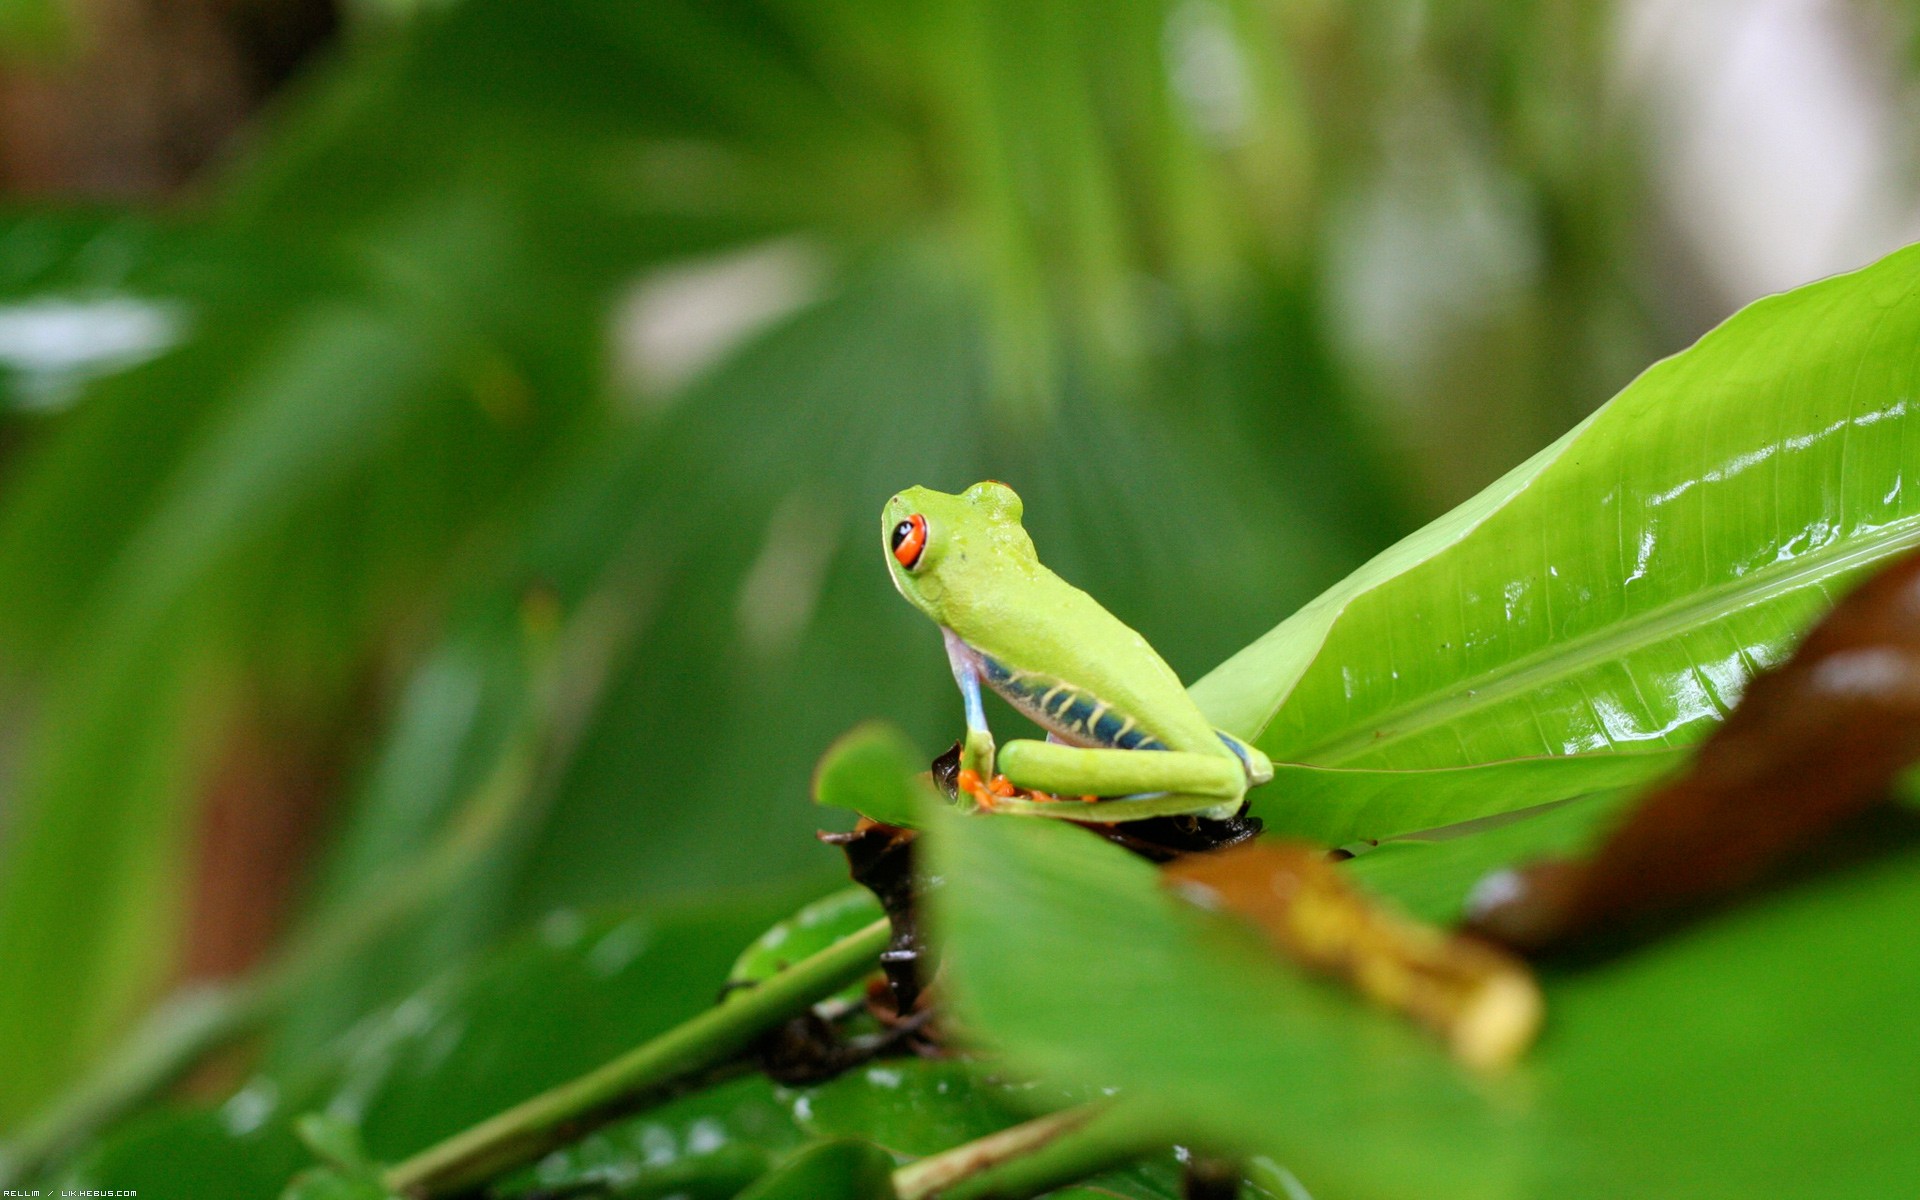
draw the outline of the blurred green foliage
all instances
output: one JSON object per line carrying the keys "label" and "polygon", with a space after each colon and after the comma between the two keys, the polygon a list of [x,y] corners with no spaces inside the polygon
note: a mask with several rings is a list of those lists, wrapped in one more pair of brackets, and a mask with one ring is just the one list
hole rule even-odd
{"label": "blurred green foliage", "polygon": [[885,713],[925,746],[945,744],[957,713],[938,646],[877,569],[873,513],[894,489],[1002,478],[1021,490],[1046,561],[1148,635],[1186,679],[1204,672],[1385,544],[1550,440],[1647,362],[1697,332],[1660,272],[1634,132],[1604,94],[1610,8],[1576,3],[961,2],[472,0],[375,6],[331,57],[284,95],[195,206],[168,215],[16,210],[0,221],[0,319],[38,334],[0,354],[0,699],[5,837],[0,849],[0,1128],[70,1081],[171,979],[185,933],[201,800],[234,744],[248,738],[337,776],[302,919],[317,923],[428,845],[539,704],[535,665],[552,631],[609,608],[625,619],[573,693],[583,711],[508,831],[456,889],[305,994],[272,1033],[269,1061],[296,1063],[463,952],[563,906],[817,883],[839,873],[805,793],[814,756],[857,718]]}

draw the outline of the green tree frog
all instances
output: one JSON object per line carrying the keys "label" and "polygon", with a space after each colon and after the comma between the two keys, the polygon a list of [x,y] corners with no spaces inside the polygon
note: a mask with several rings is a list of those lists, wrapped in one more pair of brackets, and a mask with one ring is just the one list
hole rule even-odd
{"label": "green tree frog", "polygon": [[[1011,487],[988,480],[956,496],[914,486],[889,499],[882,514],[887,566],[900,593],[938,624],[965,707],[967,734],[962,753],[962,786],[981,806],[1027,814],[1108,823],[1174,814],[1231,817],[1249,789],[1272,778],[1272,765],[1261,751],[1210,725],[1169,666],[1138,633],[1040,563],[1022,521],[1023,505]],[[980,703],[983,683],[1048,732],[1048,741],[1013,740],[997,751]],[[1012,795],[1015,787],[1039,795],[1031,799]]]}

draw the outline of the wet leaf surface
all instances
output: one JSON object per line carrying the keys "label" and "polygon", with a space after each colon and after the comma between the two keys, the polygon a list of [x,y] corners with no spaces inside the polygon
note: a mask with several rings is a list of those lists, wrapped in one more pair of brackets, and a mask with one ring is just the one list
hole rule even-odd
{"label": "wet leaf surface", "polygon": [[1407,770],[1320,767],[1301,764],[1276,764],[1275,780],[1256,793],[1255,807],[1272,833],[1333,846],[1399,837],[1647,783],[1682,766],[1688,755],[1682,748],[1647,751],[1566,755],[1504,760],[1458,767]]}
{"label": "wet leaf surface", "polygon": [[[312,1062],[254,1078],[217,1107],[146,1115],[109,1136],[66,1173],[61,1184],[75,1188],[126,1187],[205,1200],[250,1200],[277,1195],[295,1174],[313,1168],[314,1156],[293,1130],[302,1113],[328,1113],[327,1133],[359,1137],[373,1156],[389,1162],[545,1086],[580,1073],[716,1000],[729,956],[763,926],[776,907],[771,902],[655,914],[559,914],[539,928],[368,1019]],[[501,1195],[603,1185],[624,1196],[730,1197],[805,1146],[849,1139],[881,1145],[902,1158],[938,1152],[1073,1100],[1077,1094],[1004,1079],[993,1066],[905,1057],[871,1062],[820,1086],[784,1088],[757,1074],[738,1077],[615,1123],[502,1182]],[[776,966],[787,952],[816,950],[845,919],[864,926],[871,906],[840,892],[790,914],[738,956],[750,975]],[[338,1171],[312,1174],[301,1184],[317,1197],[347,1182]],[[1166,1194],[1120,1176],[1115,1195],[1153,1199]],[[825,1154],[811,1172],[846,1160]]]}
{"label": "wet leaf surface", "polygon": [[1489,877],[1477,895],[1471,918],[1476,929],[1519,948],[1540,951],[1599,936],[1617,936],[1639,924],[1724,899],[1797,857],[1806,858],[1841,823],[1887,801],[1897,775],[1920,755],[1920,555],[1909,555],[1873,575],[1820,620],[1785,663],[1754,678],[1727,720],[1706,739],[1683,774],[1639,801],[1591,856],[1544,863]]}
{"label": "wet leaf surface", "polygon": [[860,1137],[906,1158],[926,1156],[1005,1128],[1066,1100],[1056,1094],[1052,1105],[1045,1090],[995,1078],[993,1064],[909,1059],[872,1064],[794,1096],[795,1112],[807,1131],[818,1137]]}
{"label": "wet leaf surface", "polygon": [[332,1168],[321,1168],[302,1172],[281,1194],[281,1200],[400,1200],[373,1179]]}
{"label": "wet leaf surface", "polygon": [[[1193,694],[1220,727],[1256,739],[1276,762],[1403,769],[1460,767],[1532,756],[1634,751],[1693,743],[1724,716],[1755,669],[1780,661],[1847,582],[1920,544],[1920,494],[1902,483],[1912,468],[1920,365],[1910,350],[1920,332],[1920,248],[1907,247],[1865,268],[1754,302],[1684,351],[1653,364],[1599,411],[1467,502],[1381,554],[1196,683]],[[1484,816],[1489,797],[1460,792],[1453,799]],[[1261,812],[1287,797],[1268,788],[1255,803]],[[1514,807],[1561,797],[1531,795]]]}
{"label": "wet leaf surface", "polygon": [[895,1200],[890,1178],[894,1160],[882,1149],[860,1141],[831,1141],[808,1148],[742,1192],[739,1200]]}
{"label": "wet leaf surface", "polygon": [[809,1142],[811,1135],[794,1120],[791,1102],[764,1078],[744,1077],[669,1103],[591,1134],[575,1145],[550,1154],[533,1167],[502,1182],[499,1189],[505,1196],[601,1185],[625,1195],[731,1196],[764,1174],[775,1162]]}
{"label": "wet leaf surface", "polygon": [[741,953],[728,974],[727,983],[732,988],[760,982],[880,918],[883,914],[880,903],[869,889],[856,884],[813,901],[773,924]]}

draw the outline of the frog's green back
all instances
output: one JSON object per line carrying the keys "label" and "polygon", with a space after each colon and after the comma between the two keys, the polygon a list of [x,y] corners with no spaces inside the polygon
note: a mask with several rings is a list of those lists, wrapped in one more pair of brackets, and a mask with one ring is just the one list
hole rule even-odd
{"label": "frog's green back", "polygon": [[893,531],[917,513],[926,523],[923,559],[912,570],[889,555],[894,580],[904,596],[971,647],[1031,681],[1061,682],[1132,720],[1168,749],[1232,756],[1172,670],[1143,638],[1086,594],[1042,566],[1020,521],[1021,504],[1010,488],[989,481],[956,496],[915,487],[899,494],[886,506],[884,527],[891,541]]}

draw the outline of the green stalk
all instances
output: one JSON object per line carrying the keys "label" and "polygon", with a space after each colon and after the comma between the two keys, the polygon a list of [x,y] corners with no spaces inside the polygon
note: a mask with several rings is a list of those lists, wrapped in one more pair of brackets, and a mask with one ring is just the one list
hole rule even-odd
{"label": "green stalk", "polygon": [[1121,1102],[1101,1101],[1053,1113],[909,1164],[893,1173],[893,1188],[899,1200],[1013,1200],[1038,1195],[1166,1148],[1169,1142],[1163,1125],[1137,1106]]}
{"label": "green stalk", "polygon": [[593,1071],[498,1114],[388,1169],[383,1181],[391,1191],[423,1200],[460,1194],[503,1173],[518,1168],[612,1120],[661,1099],[686,1077],[732,1058],[794,1014],[870,973],[892,936],[888,921],[882,919],[707,1011]]}

